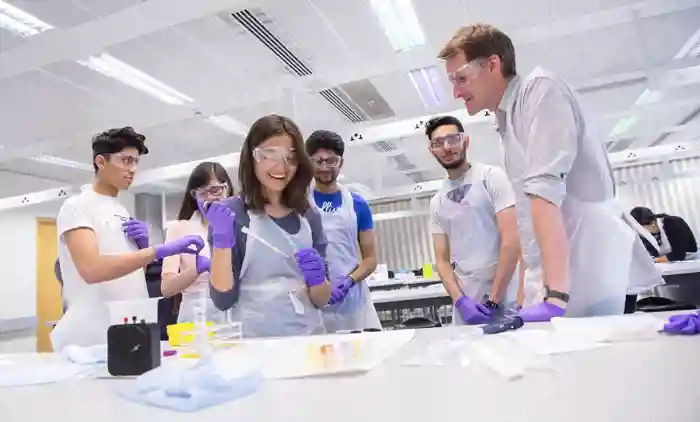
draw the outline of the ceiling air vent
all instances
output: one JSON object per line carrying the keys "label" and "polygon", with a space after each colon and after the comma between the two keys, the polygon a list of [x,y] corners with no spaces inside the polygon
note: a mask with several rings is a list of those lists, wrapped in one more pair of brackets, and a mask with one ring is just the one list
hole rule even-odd
{"label": "ceiling air vent", "polygon": [[[231,14],[232,18],[261,43],[280,60],[290,73],[300,77],[311,76],[315,73],[312,68],[300,58],[276,35],[270,29],[269,23],[273,25],[273,30],[279,30],[274,21],[258,9],[244,9]],[[362,122],[368,120],[367,115],[358,107],[353,106],[341,89],[336,87],[319,91],[320,95],[348,120],[353,123]],[[290,46],[294,42],[288,39]]]}
{"label": "ceiling air vent", "polygon": [[253,14],[249,9],[245,9],[231,14],[233,18],[250,33],[254,36],[266,47],[293,73],[298,76],[309,76],[313,74],[313,70],[302,61],[271,32],[256,15],[261,16],[265,16],[260,12]]}
{"label": "ceiling air vent", "polygon": [[350,122],[357,123],[365,121],[366,119],[345,101],[340,97],[338,88],[334,88],[330,89],[326,89],[319,92],[320,95],[325,99],[337,110],[347,118]]}
{"label": "ceiling air vent", "polygon": [[396,145],[393,142],[380,140],[382,141],[377,141],[371,145],[376,150],[380,152],[387,152],[392,151],[397,149]]}

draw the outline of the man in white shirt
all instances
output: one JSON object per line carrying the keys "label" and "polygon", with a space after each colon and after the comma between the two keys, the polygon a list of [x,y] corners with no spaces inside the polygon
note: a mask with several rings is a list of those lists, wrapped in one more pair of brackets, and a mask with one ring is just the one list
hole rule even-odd
{"label": "man in white shirt", "polygon": [[148,153],[144,136],[136,132],[130,127],[108,130],[94,137],[92,147],[96,174],[92,185],[79,194],[66,200],[60,209],[57,219],[58,248],[63,284],[63,294],[68,310],[52,331],[51,338],[54,350],[59,351],[70,344],[85,346],[105,343],[107,327],[116,321],[110,322],[106,302],[134,299],[148,298],[144,271],[144,267],[152,261],[175,254],[186,253],[197,253],[204,246],[201,237],[193,236],[182,238],[165,245],[149,246],[148,229],[145,224],[132,218],[117,198],[120,191],[128,189],[132,182],[141,156]]}
{"label": "man in white shirt", "polygon": [[436,268],[447,291],[454,303],[453,322],[458,325],[487,323],[496,315],[502,315],[505,308],[514,301],[518,285],[517,279],[514,275],[520,253],[514,193],[505,173],[501,168],[484,164],[468,161],[466,156],[469,140],[460,121],[452,116],[433,117],[427,124],[425,132],[429,140],[429,150],[447,172],[447,178],[442,187],[430,201],[430,221],[436,259]]}
{"label": "man in white shirt", "polygon": [[612,173],[605,149],[590,120],[586,119],[574,90],[559,77],[539,67],[524,77],[517,75],[515,50],[511,39],[498,29],[486,24],[474,24],[459,29],[438,55],[445,63],[455,98],[462,98],[470,115],[488,109],[495,113],[505,156],[505,169],[515,190],[519,228],[527,270],[525,281],[525,306],[519,314],[525,321],[546,321],[558,316],[590,316],[623,313],[626,293],[664,283],[634,231],[643,229],[615,202]]}

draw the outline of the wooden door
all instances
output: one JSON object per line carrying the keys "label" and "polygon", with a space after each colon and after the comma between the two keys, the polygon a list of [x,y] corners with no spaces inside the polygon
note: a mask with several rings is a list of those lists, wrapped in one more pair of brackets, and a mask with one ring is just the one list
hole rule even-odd
{"label": "wooden door", "polygon": [[36,336],[37,352],[52,352],[49,335],[53,327],[48,323],[58,321],[62,315],[62,305],[61,288],[54,271],[54,265],[58,255],[57,248],[57,233],[55,219],[37,218],[36,249],[36,299],[37,321]]}

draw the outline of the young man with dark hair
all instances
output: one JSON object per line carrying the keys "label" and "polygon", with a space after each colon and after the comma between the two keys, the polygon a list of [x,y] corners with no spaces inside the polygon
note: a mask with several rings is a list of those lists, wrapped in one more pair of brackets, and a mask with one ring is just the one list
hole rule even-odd
{"label": "young man with dark hair", "polygon": [[525,282],[525,306],[519,314],[527,321],[546,321],[565,314],[572,317],[623,313],[626,293],[664,283],[632,228],[641,229],[615,202],[612,173],[603,144],[584,115],[573,89],[557,76],[539,67],[524,77],[517,76],[515,51],[512,41],[507,35],[490,25],[474,24],[459,29],[437,56],[444,60],[455,98],[462,98],[470,115],[486,110],[494,111],[502,139],[506,170],[515,190],[521,242],[527,267]]}
{"label": "young man with dark hair", "polygon": [[460,120],[452,116],[440,116],[432,119],[427,123],[425,133],[428,138],[429,151],[447,172],[447,178],[430,203],[430,224],[436,260],[436,269],[454,304],[453,322],[458,325],[487,323],[495,316],[502,316],[507,306],[512,306],[519,285],[515,270],[520,256],[520,244],[518,235],[514,193],[506,174],[501,168],[466,160],[469,139]]}
{"label": "young man with dark hair", "polygon": [[198,253],[203,246],[203,240],[198,236],[188,236],[167,244],[150,246],[148,228],[143,222],[130,218],[129,213],[117,199],[119,192],[128,189],[132,182],[141,156],[148,153],[144,136],[136,132],[130,127],[108,130],[95,136],[92,143],[95,177],[91,186],[64,202],[57,217],[58,247],[64,299],[67,305],[67,311],[50,334],[54,351],[59,351],[69,345],[87,346],[106,343],[106,330],[111,325],[106,302],[148,298],[144,269],[149,263],[167,256],[184,253]]}
{"label": "young man with dark hair", "polygon": [[372,215],[369,205],[365,199],[336,182],[342,167],[345,147],[342,137],[335,132],[324,130],[317,130],[310,135],[306,142],[306,150],[311,158],[315,171],[313,197],[314,202],[321,212],[324,232],[328,240],[326,255],[333,289],[329,305],[324,310],[324,323],[329,333],[345,330],[381,329],[381,325],[372,301],[368,285],[362,281],[375,270],[377,263]]}

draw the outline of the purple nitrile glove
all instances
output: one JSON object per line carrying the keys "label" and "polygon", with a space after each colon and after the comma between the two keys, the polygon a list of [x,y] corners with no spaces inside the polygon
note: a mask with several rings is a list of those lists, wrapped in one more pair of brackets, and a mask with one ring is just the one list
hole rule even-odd
{"label": "purple nitrile glove", "polygon": [[555,317],[560,317],[564,315],[565,309],[553,304],[544,301],[536,305],[522,308],[518,314],[525,322],[545,322],[550,320]]}
{"label": "purple nitrile glove", "polygon": [[342,302],[348,294],[350,290],[355,284],[349,276],[345,276],[340,279],[333,285],[330,299],[328,303],[330,305]]}
{"label": "purple nitrile glove", "polygon": [[149,230],[147,225],[143,222],[133,218],[128,219],[130,220],[125,221],[122,225],[124,232],[128,237],[132,239],[139,249],[143,249],[149,247]]}
{"label": "purple nitrile glove", "polygon": [[198,200],[198,205],[201,213],[208,223],[212,233],[211,240],[213,248],[228,249],[235,247],[235,233],[234,229],[235,223],[235,213],[227,206],[217,202],[208,204]]}
{"label": "purple nitrile glove", "polygon": [[205,272],[209,272],[211,267],[211,263],[210,259],[205,256],[199,255],[198,256],[197,254],[195,264],[196,262],[196,270],[197,274],[201,274]]}
{"label": "purple nitrile glove", "polygon": [[295,257],[297,264],[303,275],[307,286],[312,287],[319,285],[325,282],[325,265],[323,259],[314,248],[302,248],[295,253]]}
{"label": "purple nitrile glove", "polygon": [[664,332],[672,334],[691,335],[700,334],[700,310],[690,314],[676,315],[671,316],[668,322],[664,325],[663,330]]}
{"label": "purple nitrile glove", "polygon": [[492,316],[491,310],[482,304],[475,301],[471,298],[467,296],[462,296],[456,301],[454,306],[459,312],[465,323],[472,325],[490,323]]}
{"label": "purple nitrile glove", "polygon": [[174,241],[160,245],[154,247],[156,255],[156,259],[159,260],[165,257],[187,253],[188,254],[197,254],[204,248],[204,241],[201,236],[195,235],[188,235]]}

